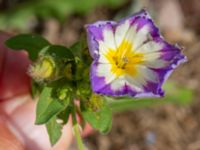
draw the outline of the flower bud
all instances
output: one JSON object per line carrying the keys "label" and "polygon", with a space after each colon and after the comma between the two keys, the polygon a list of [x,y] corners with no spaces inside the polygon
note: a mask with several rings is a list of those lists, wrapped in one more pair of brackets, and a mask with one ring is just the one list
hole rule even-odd
{"label": "flower bud", "polygon": [[97,111],[103,106],[103,100],[101,96],[93,93],[88,102],[88,108],[92,109],[91,110],[96,112]]}
{"label": "flower bud", "polygon": [[35,80],[39,82],[42,81],[54,80],[53,79],[56,73],[56,66],[55,61],[52,56],[41,56],[38,61],[29,67],[29,73],[31,77]]}
{"label": "flower bud", "polygon": [[68,87],[70,86],[65,86],[63,87],[58,89],[57,92],[57,96],[59,99],[60,100],[64,102],[66,104],[64,105],[68,105],[71,99],[72,95],[72,90],[73,92],[72,88]]}

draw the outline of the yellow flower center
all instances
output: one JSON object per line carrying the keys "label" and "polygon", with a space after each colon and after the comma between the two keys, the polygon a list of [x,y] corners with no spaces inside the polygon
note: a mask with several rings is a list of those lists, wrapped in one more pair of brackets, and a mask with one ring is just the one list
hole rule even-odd
{"label": "yellow flower center", "polygon": [[109,61],[112,66],[111,70],[115,75],[120,76],[126,74],[130,74],[128,75],[135,76],[137,73],[136,68],[135,66],[142,63],[143,61],[143,56],[145,56],[141,53],[137,52],[134,50],[132,45],[130,41],[124,40],[119,46],[116,50],[110,49],[109,50],[105,55],[105,56]]}

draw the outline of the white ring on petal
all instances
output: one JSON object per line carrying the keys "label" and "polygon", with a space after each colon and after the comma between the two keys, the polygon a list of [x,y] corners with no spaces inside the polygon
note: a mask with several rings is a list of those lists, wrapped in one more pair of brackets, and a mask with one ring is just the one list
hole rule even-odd
{"label": "white ring on petal", "polygon": [[156,83],[160,82],[159,81],[159,79],[156,73],[157,72],[155,72],[147,67],[142,65],[137,65],[136,68],[137,70],[139,75],[143,78],[144,78],[145,81],[150,81]]}
{"label": "white ring on petal", "polygon": [[119,91],[123,88],[126,83],[126,79],[125,81],[124,76],[119,76],[118,78],[114,80],[110,83],[111,87],[112,90],[115,91]]}
{"label": "white ring on petal", "polygon": [[106,27],[103,31],[103,41],[106,46],[108,49],[111,49],[115,50],[116,48],[114,36],[114,32],[111,26],[110,28]]}
{"label": "white ring on petal", "polygon": [[146,43],[141,46],[140,48],[136,49],[136,51],[146,53],[150,53],[159,51],[165,46],[163,45],[165,44],[152,41],[150,41]]}
{"label": "white ring on petal", "polygon": [[104,64],[100,63],[99,65],[98,63],[97,70],[97,76],[100,77],[104,77],[105,78],[105,82],[106,84],[110,84],[111,82],[117,78],[117,76],[111,72],[112,65],[110,64]]}
{"label": "white ring on petal", "polygon": [[150,35],[149,34],[151,29],[148,24],[144,26],[136,33],[136,34],[132,42],[133,42],[134,51],[135,50],[136,50],[141,46],[143,45],[145,41],[147,41]]}
{"label": "white ring on petal", "polygon": [[130,23],[129,20],[126,20],[126,21],[122,23],[116,27],[115,35],[115,39],[116,45],[118,48],[123,41],[130,27]]}

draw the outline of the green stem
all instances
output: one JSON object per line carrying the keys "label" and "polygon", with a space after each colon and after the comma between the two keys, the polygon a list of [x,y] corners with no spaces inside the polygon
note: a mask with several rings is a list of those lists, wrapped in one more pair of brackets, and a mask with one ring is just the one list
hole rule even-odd
{"label": "green stem", "polygon": [[85,147],[82,141],[82,138],[81,138],[79,125],[76,118],[75,107],[74,108],[72,113],[73,127],[74,133],[78,147],[79,150],[85,150]]}

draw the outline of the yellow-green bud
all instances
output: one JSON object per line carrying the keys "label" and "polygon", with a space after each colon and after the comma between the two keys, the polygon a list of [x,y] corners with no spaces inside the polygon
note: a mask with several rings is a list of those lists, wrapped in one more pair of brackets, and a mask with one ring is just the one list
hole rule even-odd
{"label": "yellow-green bud", "polygon": [[97,111],[101,108],[103,104],[103,100],[102,100],[101,96],[93,93],[88,102],[88,106],[91,110],[92,108],[92,111]]}
{"label": "yellow-green bud", "polygon": [[71,96],[72,88],[68,86],[64,86],[60,88],[57,90],[57,95],[60,100],[63,100],[66,99],[70,94]]}
{"label": "yellow-green bud", "polygon": [[29,73],[33,79],[35,79],[37,81],[52,80],[52,79],[54,76],[56,72],[56,67],[55,62],[53,58],[54,57],[48,56],[43,56],[41,57],[40,57],[38,61],[32,65],[31,65],[29,69]]}
{"label": "yellow-green bud", "polygon": [[67,89],[62,89],[60,90],[59,90],[57,94],[58,94],[59,99],[62,100],[66,99],[69,93],[68,94],[69,90]]}
{"label": "yellow-green bud", "polygon": [[57,96],[59,99],[60,100],[64,102],[64,103],[68,105],[71,99],[72,93],[72,89],[69,87],[63,87],[57,90]]}

